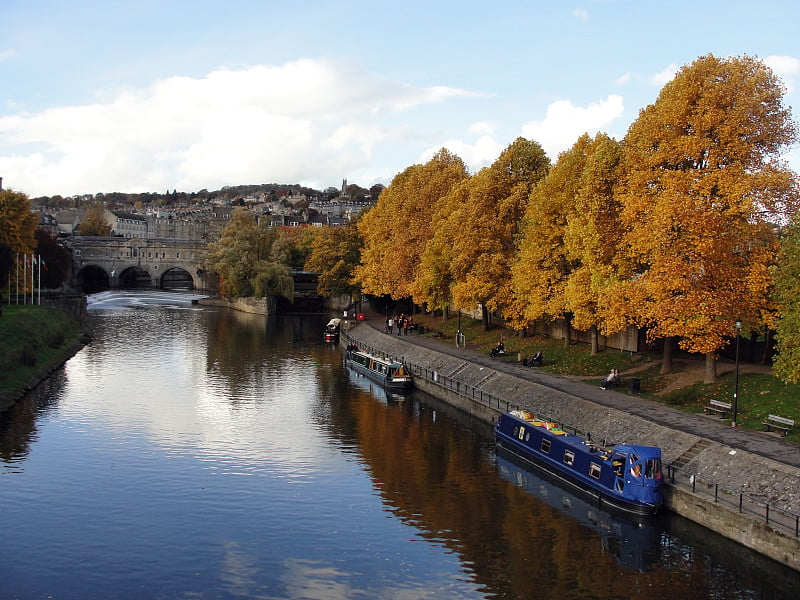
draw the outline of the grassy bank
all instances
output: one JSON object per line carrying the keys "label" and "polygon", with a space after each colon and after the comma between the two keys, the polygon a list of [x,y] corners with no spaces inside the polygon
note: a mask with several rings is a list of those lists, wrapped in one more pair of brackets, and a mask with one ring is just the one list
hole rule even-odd
{"label": "grassy bank", "polygon": [[[623,384],[618,391],[627,392],[626,381],[633,376],[640,380],[640,396],[689,412],[701,413],[710,399],[732,402],[734,387],[734,370],[730,364],[713,384],[704,384],[695,377],[688,377],[681,370],[691,366],[693,372],[703,371],[704,357],[679,353],[675,355],[676,373],[661,374],[660,354],[646,353],[635,354],[607,348],[593,356],[587,343],[573,343],[565,347],[563,340],[539,336],[519,337],[512,331],[495,324],[489,331],[483,331],[481,321],[461,316],[461,330],[466,338],[467,346],[488,354],[502,337],[508,354],[496,360],[515,362],[519,355],[529,357],[541,350],[546,358],[542,369],[557,374],[579,378],[593,385],[598,385],[611,368],[617,368],[623,375]],[[800,443],[800,385],[783,383],[767,369],[759,369],[766,372],[748,372],[747,365],[740,364],[737,427],[753,430],[764,430],[763,423],[770,413],[793,419],[799,423],[786,439]],[[415,315],[415,321],[425,326],[426,333],[454,343],[459,322],[457,316],[447,320],[429,315]]]}
{"label": "grassy bank", "polygon": [[24,392],[71,356],[83,342],[82,324],[60,310],[46,306],[12,306],[3,306],[3,312],[0,318],[0,407],[17,398]]}

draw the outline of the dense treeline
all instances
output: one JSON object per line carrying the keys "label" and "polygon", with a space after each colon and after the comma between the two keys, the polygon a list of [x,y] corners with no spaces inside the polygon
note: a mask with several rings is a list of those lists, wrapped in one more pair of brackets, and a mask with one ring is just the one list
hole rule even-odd
{"label": "dense treeline", "polygon": [[[671,343],[707,357],[707,382],[714,381],[716,355],[735,337],[737,319],[744,323],[743,333],[777,327],[780,353],[778,372],[791,381],[800,377],[795,338],[800,317],[793,314],[800,288],[800,278],[787,263],[798,258],[797,210],[800,199],[797,177],[780,159],[787,148],[798,140],[797,128],[783,102],[784,86],[762,62],[749,56],[721,59],[708,55],[683,68],[661,91],[655,103],[643,109],[621,142],[602,134],[582,137],[551,166],[536,142],[518,139],[489,167],[469,176],[461,160],[444,149],[423,165],[415,165],[398,174],[371,211],[358,222],[365,246],[355,277],[365,293],[403,298],[441,310],[450,307],[499,311],[519,330],[537,319],[562,320],[570,327],[607,336],[632,325],[644,328],[650,341],[665,340],[664,369],[668,371]],[[788,227],[793,244],[780,251],[780,232]]]}

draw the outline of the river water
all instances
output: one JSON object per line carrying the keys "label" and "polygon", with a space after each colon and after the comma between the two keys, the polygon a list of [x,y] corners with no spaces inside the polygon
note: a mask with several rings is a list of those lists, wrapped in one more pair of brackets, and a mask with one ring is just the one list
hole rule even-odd
{"label": "river water", "polygon": [[639,523],[606,513],[494,453],[490,428],[420,393],[392,398],[344,368],[339,349],[323,343],[324,315],[262,317],[190,304],[190,294],[108,292],[90,297],[90,318],[95,340],[14,408],[0,416],[0,599],[215,599],[238,598],[292,599],[613,598],[796,598],[799,575],[673,515]]}

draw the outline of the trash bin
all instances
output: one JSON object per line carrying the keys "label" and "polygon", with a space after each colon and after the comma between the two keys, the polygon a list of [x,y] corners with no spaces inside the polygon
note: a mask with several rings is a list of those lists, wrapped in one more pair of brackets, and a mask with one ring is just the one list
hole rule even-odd
{"label": "trash bin", "polygon": [[629,381],[628,392],[632,394],[640,392],[641,384],[641,380],[638,378],[631,378]]}

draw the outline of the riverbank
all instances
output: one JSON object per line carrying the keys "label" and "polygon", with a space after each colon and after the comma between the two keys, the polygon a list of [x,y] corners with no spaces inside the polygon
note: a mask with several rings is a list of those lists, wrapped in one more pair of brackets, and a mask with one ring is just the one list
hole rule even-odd
{"label": "riverbank", "polygon": [[6,306],[0,319],[0,413],[6,410],[78,352],[88,341],[88,335],[84,327],[85,297],[82,310],[72,301],[67,302],[68,310],[50,305]]}
{"label": "riverbank", "polygon": [[597,389],[595,385],[490,358],[482,353],[421,336],[390,336],[380,331],[381,323],[360,323],[341,336],[343,345],[351,340],[360,346],[400,359],[410,368],[420,389],[488,422],[492,422],[499,413],[517,407],[523,407],[545,418],[612,443],[631,442],[661,447],[669,480],[665,500],[667,509],[698,523],[796,570],[800,570],[800,540],[798,536],[796,515],[800,515],[800,453],[795,446],[773,435],[731,428],[715,417],[686,413],[642,397]]}

